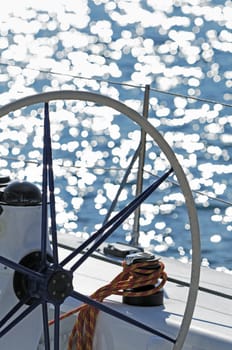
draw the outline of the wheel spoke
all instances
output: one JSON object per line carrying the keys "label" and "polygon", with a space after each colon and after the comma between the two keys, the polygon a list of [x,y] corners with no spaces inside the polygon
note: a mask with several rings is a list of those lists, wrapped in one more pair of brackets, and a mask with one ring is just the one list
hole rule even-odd
{"label": "wheel spoke", "polygon": [[119,319],[151,333],[167,340],[170,342],[175,343],[176,340],[161,332],[154,329],[149,326],[145,325],[145,324],[138,321],[121,313],[116,310],[109,307],[105,304],[97,301],[86,296],[76,291],[73,291],[71,295],[72,297],[98,309],[110,315]]}
{"label": "wheel spoke", "polygon": [[44,340],[45,350],[50,350],[50,346],[49,333],[48,318],[48,314],[47,303],[44,301],[42,304],[42,310],[43,320],[43,324]]}
{"label": "wheel spoke", "polygon": [[0,332],[0,337],[4,336],[6,334],[15,326],[21,321],[28,315],[39,305],[41,301],[39,299],[38,301],[31,305],[26,309],[19,315],[10,323]]}
{"label": "wheel spoke", "polygon": [[54,326],[54,350],[59,350],[59,344],[60,328],[60,306],[61,305],[57,304],[55,306],[55,310],[54,321],[55,319]]}
{"label": "wheel spoke", "polygon": [[122,179],[120,185],[113,201],[112,202],[107,214],[104,219],[103,224],[104,225],[107,223],[111,215],[111,214],[116,206],[116,205],[118,202],[119,197],[122,191],[126,184],[128,178],[131,172],[133,166],[138,157],[140,152],[141,152],[142,144],[140,140],[140,143],[135,152],[130,162],[129,166],[128,166]]}
{"label": "wheel spoke", "polygon": [[48,102],[45,102],[44,107],[44,137],[43,160],[43,170],[42,193],[42,216],[41,239],[42,265],[46,264],[47,245],[47,241],[48,215],[48,209],[47,211],[48,203],[48,191],[47,187],[49,186],[50,218],[51,216],[51,231],[52,239],[53,253],[54,263],[58,266],[58,247],[57,240],[56,217],[55,203],[54,188],[54,178],[52,162],[52,153],[51,140],[50,129],[49,110],[49,106]]}
{"label": "wheel spoke", "polygon": [[[47,126],[46,109],[45,107],[44,118],[44,138],[43,157],[43,161],[42,182],[42,210],[41,231],[41,262],[42,266],[46,266],[47,252],[47,239],[48,217],[47,208],[48,196],[47,192],[48,178],[48,159],[47,161],[48,156],[47,152],[48,144],[47,146],[48,140],[48,138],[47,131],[48,133]],[[45,106],[46,107],[46,103]]]}
{"label": "wheel spoke", "polygon": [[45,126],[47,130],[46,134],[47,140],[46,145],[47,151],[46,149],[47,157],[48,170],[49,194],[50,206],[51,226],[52,244],[53,246],[53,257],[56,264],[58,264],[58,250],[57,237],[56,216],[55,202],[54,189],[54,176],[53,171],[52,156],[51,135],[50,129],[49,110],[49,105],[46,101],[45,106],[45,122],[46,120]]}
{"label": "wheel spoke", "polygon": [[11,260],[10,260],[7,258],[0,256],[0,263],[12,269],[28,276],[36,280],[44,281],[44,275],[36,271],[30,269],[18,263],[16,263]]}
{"label": "wheel spoke", "polygon": [[[71,268],[71,271],[75,271],[103,242],[112,234],[121,223],[125,221],[142,202],[153,192],[159,187],[162,183],[173,171],[172,167],[170,170],[163,175],[143,192],[139,195],[128,205],[104,225],[87,240],[67,257],[61,263],[63,266],[74,258],[78,254],[88,245],[93,241],[96,240],[95,242],[88,250]],[[104,233],[104,232],[108,228],[110,229]]]}
{"label": "wheel spoke", "polygon": [[1,320],[0,323],[0,328],[5,325],[16,312],[20,310],[20,308],[31,298],[27,296],[28,297],[26,297],[18,302]]}

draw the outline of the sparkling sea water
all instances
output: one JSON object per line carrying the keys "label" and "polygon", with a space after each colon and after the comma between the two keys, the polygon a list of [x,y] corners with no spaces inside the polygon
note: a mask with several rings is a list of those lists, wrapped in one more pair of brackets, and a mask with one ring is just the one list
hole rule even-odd
{"label": "sparkling sea water", "polygon": [[[23,0],[8,0],[0,12],[0,92],[0,106],[22,97],[41,92],[56,90],[84,90],[102,93],[125,103],[141,113],[143,109],[144,87],[150,86],[149,120],[160,132],[174,150],[183,167],[193,191],[199,218],[202,246],[202,265],[228,271],[232,269],[232,194],[231,190],[232,112],[232,1],[189,0],[185,1],[166,0],[162,1],[148,0],[97,0],[93,1],[53,0],[41,1]],[[57,224],[59,230],[85,239],[101,225],[139,142],[140,130],[130,121],[104,107],[82,102],[61,101],[50,105],[53,142],[54,168],[57,182],[56,189]],[[162,255],[173,256],[185,261],[191,260],[191,236],[183,198],[173,176],[141,207],[140,244]],[[0,121],[0,163],[1,175],[9,175],[14,179],[25,179],[41,185],[42,133],[43,106],[39,105],[15,112]],[[162,152],[148,139],[144,178],[144,188],[157,176],[162,174],[169,166]],[[137,163],[134,167],[126,185],[121,194],[115,212],[124,207],[134,197]],[[113,235],[110,240],[130,241],[133,224],[132,216]]]}

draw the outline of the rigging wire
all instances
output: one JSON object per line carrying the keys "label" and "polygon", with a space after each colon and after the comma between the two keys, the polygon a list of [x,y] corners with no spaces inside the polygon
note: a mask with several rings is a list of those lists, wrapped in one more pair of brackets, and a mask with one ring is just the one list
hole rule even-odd
{"label": "rigging wire", "polygon": [[[99,83],[107,83],[113,85],[123,86],[128,88],[132,88],[145,89],[147,84],[146,85],[129,83],[130,82],[118,82],[113,80],[93,77],[87,77],[74,74],[72,71],[66,73],[50,70],[28,67],[24,65],[17,62],[17,67],[24,69],[35,71],[42,74],[49,74],[53,75],[66,76],[83,80],[91,81],[95,81]],[[179,97],[192,100],[203,102],[211,104],[218,104],[227,107],[232,108],[232,104],[207,98],[194,96],[195,95],[188,95],[180,93],[172,92],[152,87],[152,83],[150,86],[150,90],[159,93],[172,96]],[[16,62],[12,61],[8,62],[0,62],[0,66],[10,67],[11,66],[15,66]]]}
{"label": "rigging wire", "polygon": [[[86,168],[84,169],[101,170],[105,172],[112,171],[116,171],[120,172],[122,171],[126,172],[128,168],[118,167],[108,167],[94,166],[94,168],[90,166],[84,165],[86,166],[82,166],[74,165],[74,164],[66,166],[63,162],[59,164],[59,163],[56,162],[56,166],[59,166],[63,168],[67,168],[69,169],[74,168],[76,172],[76,170]],[[197,190],[191,189],[193,193],[198,195],[205,196],[209,199],[212,200],[222,203],[229,206],[232,206],[232,201],[226,200],[219,197],[214,196],[204,191]],[[18,162],[22,162],[26,164],[34,164],[38,166],[41,166],[41,161],[21,160],[16,158],[3,156],[0,155],[0,159],[8,160]],[[180,187],[179,183],[178,182],[171,179],[167,179],[166,182],[176,186]],[[144,172],[150,175],[150,176],[158,178],[158,175],[146,169],[144,169]],[[139,169],[136,167],[132,167],[131,171],[136,173]],[[54,163],[57,160],[53,159]]]}

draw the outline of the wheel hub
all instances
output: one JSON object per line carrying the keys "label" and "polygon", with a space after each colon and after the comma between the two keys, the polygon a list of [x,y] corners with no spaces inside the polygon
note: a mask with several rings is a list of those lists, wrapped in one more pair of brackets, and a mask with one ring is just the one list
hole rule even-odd
{"label": "wheel hub", "polygon": [[49,302],[61,304],[70,294],[73,290],[72,279],[73,277],[71,272],[59,267],[59,269],[52,272],[47,284],[47,298]]}
{"label": "wheel hub", "polygon": [[20,272],[15,272],[14,276],[13,283],[14,290],[16,295],[20,301],[25,300],[25,304],[31,305],[37,300],[43,300],[50,303],[57,304],[62,304],[66,298],[70,295],[73,290],[73,286],[72,281],[73,277],[72,272],[66,270],[60,266],[52,263],[52,259],[48,254],[47,259],[47,263],[45,267],[41,266],[41,252],[36,251],[25,256],[20,262],[20,264],[29,268],[34,271],[40,272],[44,275],[44,279],[38,279],[29,276]]}

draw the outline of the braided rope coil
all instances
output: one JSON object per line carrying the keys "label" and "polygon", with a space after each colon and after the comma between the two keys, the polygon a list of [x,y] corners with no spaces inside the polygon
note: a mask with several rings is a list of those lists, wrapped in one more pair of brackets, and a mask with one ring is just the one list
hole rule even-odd
{"label": "braided rope coil", "polygon": [[[91,295],[90,297],[95,300],[101,302],[107,297],[113,294],[125,296],[145,296],[152,295],[160,291],[166,282],[167,280],[167,275],[164,269],[164,264],[159,260],[138,262],[128,266],[124,261],[123,264],[123,271],[116,276],[110,283],[100,288]],[[70,335],[68,343],[68,350],[92,350],[94,333],[97,317],[99,310],[91,306],[85,304],[73,310],[63,315],[62,314],[62,319],[78,312],[77,318]],[[152,288],[136,291],[136,288],[140,288],[142,286],[154,286]]]}

